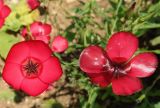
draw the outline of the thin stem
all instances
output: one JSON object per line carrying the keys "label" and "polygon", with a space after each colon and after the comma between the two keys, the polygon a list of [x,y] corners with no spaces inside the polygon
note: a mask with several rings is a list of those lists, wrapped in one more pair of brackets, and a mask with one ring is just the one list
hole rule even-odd
{"label": "thin stem", "polygon": [[117,7],[116,12],[115,11],[116,18],[113,24],[113,26],[111,30],[112,35],[114,31],[117,24],[118,18],[119,20],[118,15],[119,11],[121,6],[123,2],[123,0],[120,0]]}
{"label": "thin stem", "polygon": [[141,103],[146,97],[149,91],[154,87],[158,80],[160,80],[160,75],[158,75],[158,77],[153,81],[152,85],[148,87],[142,95],[136,100],[138,102],[136,103]]}

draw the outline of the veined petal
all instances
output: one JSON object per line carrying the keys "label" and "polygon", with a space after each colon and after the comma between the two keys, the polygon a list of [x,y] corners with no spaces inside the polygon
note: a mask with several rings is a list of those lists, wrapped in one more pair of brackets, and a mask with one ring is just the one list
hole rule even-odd
{"label": "veined petal", "polygon": [[124,77],[114,78],[112,81],[112,88],[113,92],[117,95],[121,95],[126,96],[127,95],[131,95],[136,92],[139,92],[143,87],[142,83],[141,82],[138,78],[129,76],[122,76]]}
{"label": "veined petal", "polygon": [[89,73],[99,73],[103,72],[107,70],[107,71],[111,69],[112,69],[111,63],[110,62],[107,57],[106,53],[101,47],[92,45],[93,46],[90,46],[84,49],[81,54],[79,59],[79,63],[80,67],[84,72]]}
{"label": "veined petal", "polygon": [[42,63],[44,61],[47,60],[50,56],[51,58],[52,52],[48,45],[42,41],[38,40],[31,40],[33,41],[28,41],[26,42],[30,49],[30,56],[32,57],[39,58],[37,59],[41,60]]}
{"label": "veined petal", "polygon": [[62,74],[62,70],[59,60],[55,57],[50,57],[47,61],[43,62],[42,66],[43,64],[43,67],[42,72],[39,77],[42,81],[49,84],[52,83],[60,78]]}
{"label": "veined petal", "polygon": [[106,87],[111,83],[112,75],[110,72],[104,72],[102,73],[87,73],[87,74],[90,78],[92,83],[99,85],[101,87]]}
{"label": "veined petal", "polygon": [[21,70],[20,65],[12,63],[6,63],[4,68],[3,71],[2,76],[5,81],[15,89],[18,90],[20,89],[20,86],[22,82],[23,78],[24,80],[24,75],[23,77]]}
{"label": "veined petal", "polygon": [[21,90],[22,90],[29,95],[34,96],[36,96],[40,94],[45,91],[48,87],[49,85],[39,80],[38,78],[30,79],[25,78],[22,83],[21,86]]}
{"label": "veined petal", "polygon": [[130,63],[131,69],[129,73],[128,74],[128,75],[136,77],[147,77],[153,74],[156,69],[158,64],[158,60],[156,56],[152,53],[143,53],[139,54],[132,59]]}
{"label": "veined petal", "polygon": [[138,39],[132,34],[128,32],[119,32],[114,34],[113,34],[111,38],[110,38],[106,47],[106,50],[108,55],[111,60],[112,61],[116,63],[123,63],[129,60],[137,49],[138,47]]}
{"label": "veined petal", "polygon": [[10,50],[7,57],[6,62],[6,63],[9,62],[20,64],[21,64],[21,62],[29,56],[30,49],[29,48],[27,44],[27,42],[22,41],[24,42],[20,42],[14,45]]}

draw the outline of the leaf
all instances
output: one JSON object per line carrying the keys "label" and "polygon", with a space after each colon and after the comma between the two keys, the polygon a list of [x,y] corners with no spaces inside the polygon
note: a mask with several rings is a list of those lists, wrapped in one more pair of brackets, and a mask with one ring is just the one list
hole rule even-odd
{"label": "leaf", "polygon": [[10,49],[13,45],[19,41],[20,40],[12,35],[10,35],[4,32],[0,32],[0,56],[4,58],[6,58],[7,55]]}
{"label": "leaf", "polygon": [[160,102],[159,102],[153,106],[156,108],[160,108]]}
{"label": "leaf", "polygon": [[154,13],[154,15],[155,17],[160,16],[160,12],[159,14],[160,8],[160,1],[158,2],[153,5],[151,5],[148,11],[148,13]]}
{"label": "leaf", "polygon": [[11,89],[5,89],[5,90],[1,88],[0,89],[0,100],[6,100],[4,101],[9,100],[14,100],[15,94]]}
{"label": "leaf", "polygon": [[10,30],[17,32],[20,28],[22,25],[20,21],[19,22],[19,17],[20,17],[17,13],[13,12],[8,16],[10,17],[7,17],[5,24],[3,27]]}
{"label": "leaf", "polygon": [[160,28],[160,24],[158,23],[159,24],[155,23],[151,23],[147,22],[148,23],[142,23],[138,24],[133,28],[134,30],[143,29],[147,29]]}
{"label": "leaf", "polygon": [[155,54],[160,54],[160,50],[151,50],[150,52],[157,53]]}
{"label": "leaf", "polygon": [[21,23],[21,24],[26,26],[31,24],[33,21],[38,19],[40,15],[38,14],[40,14],[38,10],[36,9],[37,10],[33,10],[31,13],[27,14],[24,15],[19,18],[19,19]]}
{"label": "leaf", "polygon": [[12,10],[13,11],[15,12],[21,16],[23,16],[25,14],[29,13],[31,10],[28,5],[26,1],[27,0],[21,0],[16,4],[12,4],[12,8],[11,6]]}
{"label": "leaf", "polygon": [[158,36],[156,37],[150,41],[153,46],[155,46],[159,44],[160,44],[160,36]]}

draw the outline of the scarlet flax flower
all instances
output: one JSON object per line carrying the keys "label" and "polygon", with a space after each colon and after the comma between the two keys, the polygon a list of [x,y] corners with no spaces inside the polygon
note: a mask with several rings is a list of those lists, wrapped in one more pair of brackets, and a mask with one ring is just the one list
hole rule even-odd
{"label": "scarlet flax flower", "polygon": [[68,40],[64,37],[60,36],[56,36],[53,41],[51,47],[53,52],[60,52],[58,53],[63,52],[68,48]]}
{"label": "scarlet flax flower", "polygon": [[4,1],[2,0],[0,0],[0,28],[4,25],[5,19],[9,14],[10,14],[11,10],[7,5],[4,5]]}
{"label": "scarlet flax flower", "polygon": [[43,41],[36,40],[33,40],[29,41],[25,41],[15,44],[11,49],[7,57],[5,65],[3,69],[2,76],[5,81],[16,90],[21,90],[28,94],[32,96],[36,96],[47,90],[48,86],[60,78],[62,74],[62,71],[60,63],[58,59],[54,56],[52,56],[52,52],[48,45],[43,42]]}
{"label": "scarlet flax flower", "polygon": [[28,36],[34,40],[41,40],[45,42],[46,43],[48,43],[50,39],[50,35],[51,31],[52,30],[51,25],[44,23],[44,24],[41,22],[35,22],[31,24],[29,28],[26,28],[22,29],[21,35],[25,38]]}
{"label": "scarlet flax flower", "polygon": [[27,2],[30,8],[33,10],[40,6],[40,4],[39,0],[27,0]]}
{"label": "scarlet flax flower", "polygon": [[156,69],[158,61],[156,56],[152,53],[147,52],[138,54],[139,55],[134,56],[134,54],[138,47],[138,39],[132,34],[128,32],[120,32],[113,34],[111,38],[110,38],[106,47],[106,51],[102,48],[98,46],[94,45],[92,45],[84,49],[80,56],[79,63],[80,63],[80,67],[83,71],[87,73],[91,80],[94,84],[97,84],[102,87],[105,87],[112,83],[112,88],[113,92],[117,95],[130,95],[141,90],[143,87],[141,82],[139,78],[147,77],[153,74]]}

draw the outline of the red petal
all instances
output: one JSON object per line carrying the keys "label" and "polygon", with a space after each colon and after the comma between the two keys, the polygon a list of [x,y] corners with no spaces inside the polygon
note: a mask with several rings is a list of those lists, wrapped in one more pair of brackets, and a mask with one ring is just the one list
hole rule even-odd
{"label": "red petal", "polygon": [[2,27],[4,23],[4,19],[2,18],[0,18],[0,29]]}
{"label": "red petal", "polygon": [[2,0],[0,0],[0,11],[3,6],[4,4],[4,1]]}
{"label": "red petal", "polygon": [[21,64],[22,61],[28,57],[30,50],[27,44],[27,42],[23,42],[25,41],[21,42],[20,42],[14,45],[10,50],[7,57],[6,62],[11,62]]}
{"label": "red petal", "polygon": [[112,82],[112,86],[113,92],[117,95],[123,95],[123,96],[127,95],[131,95],[136,92],[140,91],[143,87],[142,83],[141,82],[138,78],[134,77],[126,76],[122,76],[124,77],[120,77],[117,79],[113,79]]}
{"label": "red petal", "polygon": [[62,74],[62,71],[61,66],[59,61],[56,57],[52,57],[50,58],[41,65],[43,65],[43,69],[42,72],[39,77],[42,81],[50,84],[51,83],[52,83],[60,78]]}
{"label": "red petal", "polygon": [[41,81],[39,80],[41,79],[35,78],[33,79],[24,79],[21,85],[21,89],[26,93],[29,95],[34,96],[36,96],[40,94],[45,91],[48,87],[49,85],[46,84]]}
{"label": "red petal", "polygon": [[35,37],[38,36],[45,36],[50,34],[51,33],[51,29],[52,29],[50,25],[48,24],[44,24],[40,22],[33,22],[35,23],[31,24],[31,27],[30,27],[32,35]]}
{"label": "red petal", "polygon": [[50,34],[52,29],[51,25],[47,24],[43,24],[42,27],[44,30],[43,34],[41,35],[49,35]]}
{"label": "red petal", "polygon": [[4,5],[6,6],[3,6],[0,12],[1,12],[1,17],[4,18],[5,18],[10,14],[11,10],[8,6]]}
{"label": "red petal", "polygon": [[61,36],[56,36],[53,41],[52,44],[52,51],[57,52],[64,52],[68,47],[68,43],[67,39]]}
{"label": "red petal", "polygon": [[27,35],[27,28],[23,28],[21,32],[21,35],[24,37],[28,36]]}
{"label": "red petal", "polygon": [[108,59],[107,58],[105,51],[101,48],[102,47],[91,45],[93,46],[90,46],[84,49],[81,54],[79,60],[80,67],[84,72],[91,73],[99,73],[103,72],[107,70],[108,72],[111,68],[112,69],[111,65]]}
{"label": "red petal", "polygon": [[48,45],[46,44],[42,41],[36,40],[31,40],[33,41],[28,41],[26,42],[30,49],[30,56],[33,57],[37,58],[42,61],[42,62],[46,60],[50,57],[51,57],[52,53],[52,52]]}
{"label": "red petal", "polygon": [[39,8],[40,2],[37,0],[27,0],[28,5],[29,5],[32,10],[37,8],[38,6]]}
{"label": "red petal", "polygon": [[95,84],[97,84],[101,87],[105,87],[109,85],[111,83],[112,75],[111,74],[107,72],[102,72],[104,73],[87,73],[87,75],[91,78],[91,82]]}
{"label": "red petal", "polygon": [[111,60],[116,63],[123,63],[127,61],[128,61],[129,57],[130,59],[136,50],[137,50],[138,46],[138,39],[132,34],[128,32],[120,32],[113,34],[111,38],[109,39],[108,44],[106,47],[107,53]]}
{"label": "red petal", "polygon": [[47,44],[48,44],[50,40],[50,36],[38,36],[34,39],[39,40],[40,40],[46,43]]}
{"label": "red petal", "polygon": [[20,88],[20,84],[21,86],[22,81],[24,78],[22,74],[20,69],[20,65],[12,63],[6,63],[3,70],[2,76],[5,81],[15,89],[19,90]]}
{"label": "red petal", "polygon": [[133,58],[130,63],[131,65],[131,70],[128,74],[128,75],[136,77],[147,77],[153,74],[156,69],[158,64],[158,60],[156,56],[152,53],[142,53],[138,55]]}
{"label": "red petal", "polygon": [[42,26],[42,23],[40,22],[35,22],[31,24],[30,29],[31,32],[33,37],[40,36],[43,34],[44,30]]}

